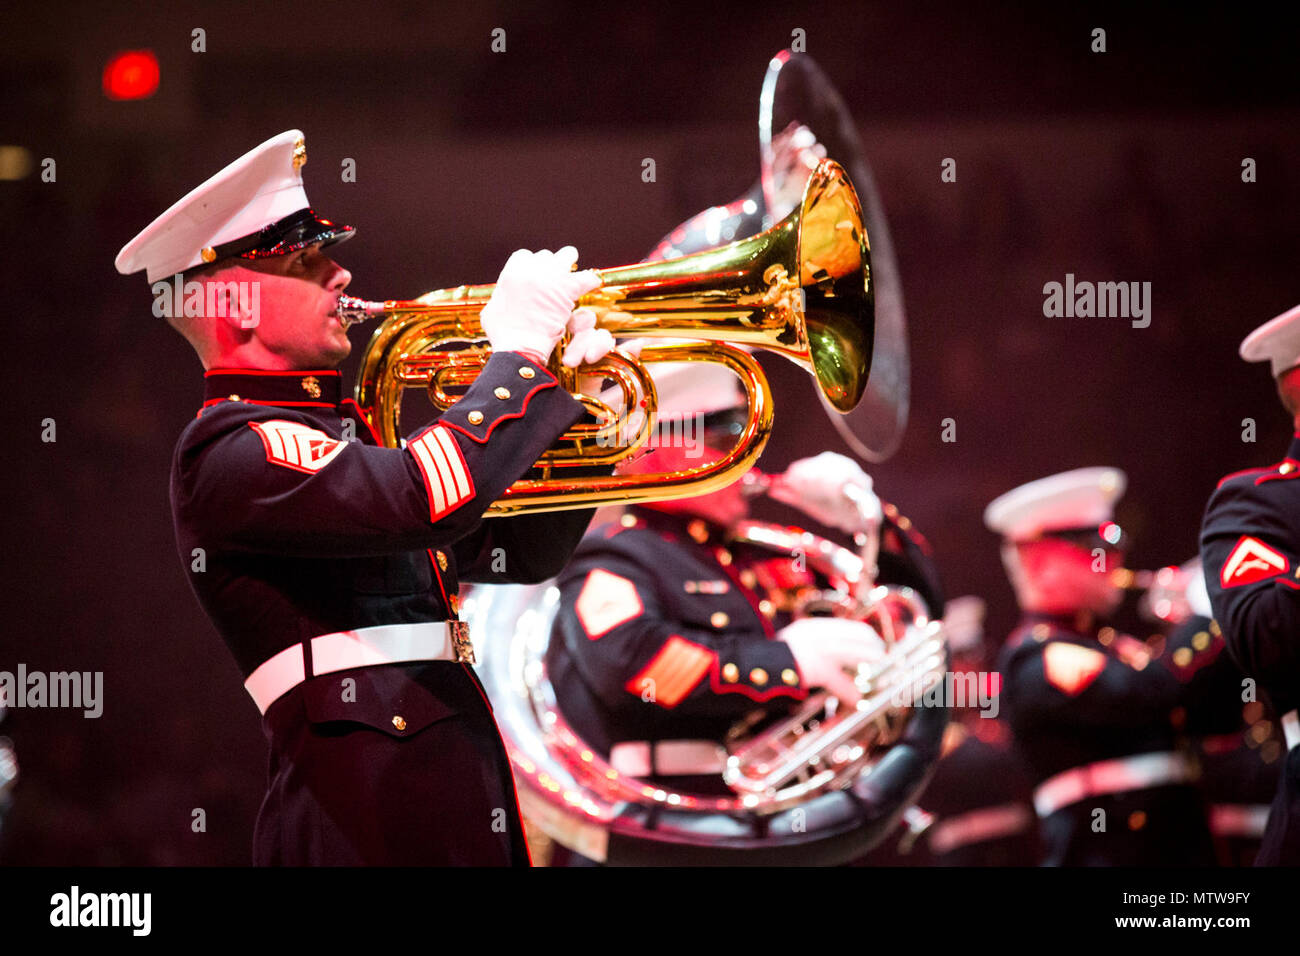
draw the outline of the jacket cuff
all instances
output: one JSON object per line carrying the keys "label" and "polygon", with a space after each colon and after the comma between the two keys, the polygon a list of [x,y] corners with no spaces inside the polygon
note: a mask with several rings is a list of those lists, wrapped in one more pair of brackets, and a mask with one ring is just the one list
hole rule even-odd
{"label": "jacket cuff", "polygon": [[502,422],[524,417],[533,403],[541,402],[555,412],[557,405],[572,404],[574,419],[580,416],[584,406],[570,395],[557,387],[558,381],[546,368],[515,352],[499,352],[493,354],[474,383],[460,399],[440,417],[439,422],[457,431],[479,444],[486,443],[496,427]]}
{"label": "jacket cuff", "polygon": [[765,701],[777,696],[802,700],[807,696],[807,690],[788,644],[778,640],[753,641],[749,640],[719,650],[717,670],[712,679],[715,693],[739,693],[758,701]]}

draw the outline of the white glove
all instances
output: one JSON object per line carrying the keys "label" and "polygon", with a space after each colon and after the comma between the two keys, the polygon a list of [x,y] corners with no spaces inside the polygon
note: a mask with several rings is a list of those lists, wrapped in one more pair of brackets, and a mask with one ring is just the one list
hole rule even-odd
{"label": "white glove", "polygon": [[567,327],[572,336],[564,352],[562,359],[564,365],[574,368],[584,364],[591,364],[598,361],[614,348],[614,339],[608,330],[593,328],[597,318],[592,310],[583,308],[576,310],[572,315]]}
{"label": "white glove", "polygon": [[535,253],[522,249],[513,253],[504,266],[491,296],[481,313],[481,325],[493,351],[525,351],[548,358],[570,322],[576,299],[601,285],[601,279],[594,271],[570,272],[578,257],[575,247],[567,246],[554,253],[544,249]]}
{"label": "white glove", "polygon": [[872,480],[851,458],[831,452],[824,452],[816,456],[794,462],[783,475],[774,476],[769,492],[772,498],[798,508],[822,524],[851,533],[872,533],[879,528],[882,518],[882,504],[874,492]]}
{"label": "white glove", "polygon": [[884,642],[868,624],[852,620],[826,617],[798,619],[779,631],[775,637],[788,644],[805,684],[825,688],[852,709],[862,697],[852,677],[844,669],[855,670],[860,663],[878,660],[887,652]]}
{"label": "white glove", "polygon": [[[585,395],[598,398],[611,404],[622,394],[617,387],[603,388],[607,377],[598,373],[594,375],[580,375],[579,380],[579,391]],[[641,338],[623,340],[613,344],[632,359],[639,359],[640,353],[648,340]],[[574,319],[569,328],[575,335],[565,352],[564,361],[568,366],[569,349],[573,348],[582,327],[586,321],[582,316],[590,310],[580,309],[574,313]],[[612,347],[603,349],[595,359],[588,359],[589,363],[595,361],[612,351]]]}

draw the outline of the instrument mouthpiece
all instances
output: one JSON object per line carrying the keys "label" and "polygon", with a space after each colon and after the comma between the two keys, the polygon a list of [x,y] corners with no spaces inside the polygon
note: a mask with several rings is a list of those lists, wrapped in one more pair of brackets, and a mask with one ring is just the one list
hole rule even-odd
{"label": "instrument mouthpiece", "polygon": [[370,301],[346,295],[339,295],[335,313],[345,329],[354,324],[368,320],[385,311],[384,303]]}

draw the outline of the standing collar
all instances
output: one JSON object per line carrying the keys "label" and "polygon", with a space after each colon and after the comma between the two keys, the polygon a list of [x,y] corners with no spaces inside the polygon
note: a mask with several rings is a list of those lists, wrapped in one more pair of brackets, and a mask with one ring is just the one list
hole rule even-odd
{"label": "standing collar", "polygon": [[211,369],[205,373],[205,406],[228,400],[283,406],[334,408],[341,402],[342,376],[338,370],[301,370],[275,371],[255,369]]}
{"label": "standing collar", "polygon": [[640,507],[628,513],[635,516],[637,522],[662,535],[668,535],[677,540],[689,540],[706,547],[721,545],[726,541],[726,528],[696,516],[663,511],[647,507]]}

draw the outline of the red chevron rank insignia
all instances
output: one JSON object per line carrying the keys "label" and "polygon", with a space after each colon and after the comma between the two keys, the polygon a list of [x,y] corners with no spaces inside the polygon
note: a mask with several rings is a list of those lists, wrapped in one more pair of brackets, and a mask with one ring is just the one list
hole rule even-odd
{"label": "red chevron rank insignia", "polygon": [[1046,679],[1061,692],[1072,697],[1079,694],[1095,681],[1106,666],[1106,658],[1103,653],[1094,649],[1064,642],[1055,642],[1047,645],[1044,651],[1044,666]]}
{"label": "red chevron rank insignia", "polygon": [[597,567],[589,573],[575,605],[576,613],[590,640],[597,640],[614,628],[634,619],[643,613],[644,607],[632,581]]}
{"label": "red chevron rank insignia", "polygon": [[322,431],[298,423],[281,420],[248,423],[262,439],[269,462],[310,474],[318,471],[335,458],[347,444],[333,439]]}
{"label": "red chevron rank insignia", "polygon": [[1289,561],[1284,555],[1255,538],[1248,536],[1242,536],[1221,569],[1220,580],[1222,588],[1228,588],[1251,584],[1289,571]]}

